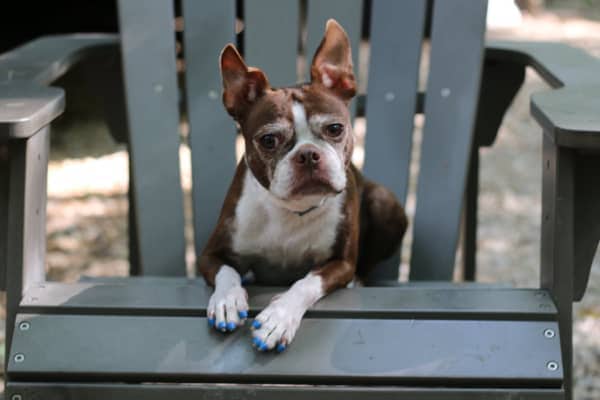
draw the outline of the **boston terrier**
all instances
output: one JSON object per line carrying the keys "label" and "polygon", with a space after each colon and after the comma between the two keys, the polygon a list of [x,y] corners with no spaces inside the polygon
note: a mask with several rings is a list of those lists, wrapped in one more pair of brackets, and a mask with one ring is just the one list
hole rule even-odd
{"label": "boston terrier", "polygon": [[312,61],[310,83],[280,88],[271,87],[264,72],[259,69],[247,66],[233,45],[227,45],[221,53],[220,64],[223,83],[223,102],[227,111],[239,125],[245,144],[245,154],[239,164],[223,205],[217,224],[198,261],[198,271],[214,289],[207,308],[208,325],[222,332],[230,332],[241,326],[248,315],[248,297],[241,278],[250,272],[258,284],[290,286],[288,290],[275,296],[264,310],[258,314],[252,324],[253,344],[260,351],[276,350],[282,352],[292,341],[306,311],[324,296],[357,280],[364,279],[371,268],[397,251],[407,226],[405,212],[390,190],[364,178],[351,162],[354,136],[348,104],[356,92],[350,44],[346,32],[334,19],[327,21],[324,37]]}

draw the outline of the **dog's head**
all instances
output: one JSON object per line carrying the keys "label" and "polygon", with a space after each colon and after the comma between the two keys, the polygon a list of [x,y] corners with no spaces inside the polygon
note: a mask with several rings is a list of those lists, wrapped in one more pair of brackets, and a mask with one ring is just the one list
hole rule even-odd
{"label": "dog's head", "polygon": [[344,190],[346,183],[346,169],[349,165],[353,149],[353,133],[348,105],[356,90],[349,39],[341,26],[335,20],[328,20],[325,35],[313,59],[311,67],[311,82],[293,87],[271,88],[265,74],[257,68],[247,67],[242,58],[233,45],[227,45],[221,55],[221,72],[224,86],[223,101],[227,110],[239,124],[245,141],[245,156],[247,164],[257,181],[273,195],[284,203],[309,205]]}

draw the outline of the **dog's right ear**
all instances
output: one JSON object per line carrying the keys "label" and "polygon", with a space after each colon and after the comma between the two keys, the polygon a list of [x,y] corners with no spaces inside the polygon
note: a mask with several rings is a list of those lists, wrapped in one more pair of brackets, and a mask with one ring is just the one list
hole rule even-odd
{"label": "dog's right ear", "polygon": [[227,44],[221,53],[220,60],[220,65],[223,84],[223,103],[229,114],[239,121],[247,111],[248,107],[264,94],[269,88],[269,84],[266,75],[259,69],[251,67],[247,67],[243,59],[236,49],[232,44]]}

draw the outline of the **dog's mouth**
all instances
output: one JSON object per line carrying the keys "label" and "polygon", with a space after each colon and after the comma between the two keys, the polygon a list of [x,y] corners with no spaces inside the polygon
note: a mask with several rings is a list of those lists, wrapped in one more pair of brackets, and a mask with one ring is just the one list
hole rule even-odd
{"label": "dog's mouth", "polygon": [[289,194],[289,199],[295,199],[311,195],[332,195],[339,194],[344,188],[336,188],[327,174],[319,171],[311,171],[302,174],[298,174],[293,181],[290,187]]}

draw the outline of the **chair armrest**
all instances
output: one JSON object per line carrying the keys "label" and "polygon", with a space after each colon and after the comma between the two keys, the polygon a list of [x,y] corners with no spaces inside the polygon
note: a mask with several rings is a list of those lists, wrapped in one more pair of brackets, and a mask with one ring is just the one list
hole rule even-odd
{"label": "chair armrest", "polygon": [[596,83],[589,86],[568,86],[553,91],[549,91],[533,94],[531,101],[531,112],[534,117],[547,133],[551,135],[557,145],[571,148],[600,150],[600,84]]}
{"label": "chair armrest", "polygon": [[60,89],[45,86],[57,79],[83,58],[107,47],[118,45],[118,36],[109,34],[73,34],[41,37],[4,54],[0,55],[0,142],[10,139],[29,137],[62,113],[65,105],[64,92]]}
{"label": "chair armrest", "polygon": [[4,54],[0,55],[0,82],[24,81],[36,83],[40,85],[48,85],[62,75],[80,60],[99,48],[118,45],[118,36],[111,34],[72,34],[70,35],[58,35],[41,37]]}
{"label": "chair armrest", "polygon": [[581,49],[560,43],[540,42],[493,41],[487,41],[486,46],[486,56],[492,59],[515,62],[524,66],[529,66],[536,70],[545,81],[553,87],[588,85],[595,82],[600,84],[600,76],[598,72],[600,68],[600,60]]}
{"label": "chair armrest", "polygon": [[0,84],[0,143],[11,139],[26,138],[32,135],[48,124],[64,111],[65,103],[64,91],[60,88],[48,87],[22,82]]}
{"label": "chair armrest", "polygon": [[491,59],[507,61],[534,68],[547,83],[557,90],[543,92],[534,94],[531,100],[531,111],[533,116],[558,145],[569,147],[591,149],[600,149],[600,117],[598,111],[600,107],[600,60],[581,49],[560,43],[491,41],[487,45],[487,56]]}

